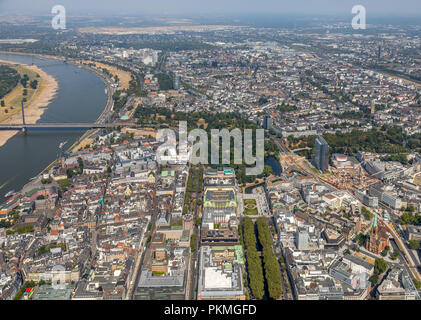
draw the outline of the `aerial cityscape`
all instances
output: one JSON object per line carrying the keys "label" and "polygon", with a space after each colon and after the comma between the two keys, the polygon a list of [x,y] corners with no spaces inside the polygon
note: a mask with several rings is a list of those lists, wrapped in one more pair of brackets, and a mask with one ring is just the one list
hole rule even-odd
{"label": "aerial cityscape", "polygon": [[63,1],[55,6],[42,0],[39,8],[25,8],[25,0],[0,2],[0,300],[280,300],[366,300],[421,300],[421,4],[403,0],[402,18],[381,16],[394,8],[388,0],[380,14],[370,16],[371,5],[345,0],[340,15],[279,15],[274,1],[266,1],[267,12],[274,8],[273,15],[246,12],[218,14],[211,11],[181,14],[171,4],[163,14],[137,13],[137,6],[108,3],[98,12],[79,1]]}

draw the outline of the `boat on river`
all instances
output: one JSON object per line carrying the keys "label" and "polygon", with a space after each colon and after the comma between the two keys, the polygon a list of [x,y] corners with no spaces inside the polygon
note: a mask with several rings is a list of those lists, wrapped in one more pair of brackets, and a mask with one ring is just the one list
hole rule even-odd
{"label": "boat on river", "polygon": [[7,198],[8,198],[17,194],[16,193],[14,190],[12,190],[10,191],[7,193],[6,193],[4,197]]}

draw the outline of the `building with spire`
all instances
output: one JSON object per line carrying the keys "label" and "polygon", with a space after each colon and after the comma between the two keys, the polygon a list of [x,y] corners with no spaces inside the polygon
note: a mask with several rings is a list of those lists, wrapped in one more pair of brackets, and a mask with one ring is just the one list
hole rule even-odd
{"label": "building with spire", "polygon": [[376,254],[380,254],[389,244],[389,237],[387,233],[387,229],[383,226],[379,226],[377,222],[377,215],[375,215],[373,225],[370,231],[369,237],[368,238],[366,242],[366,248],[367,250]]}

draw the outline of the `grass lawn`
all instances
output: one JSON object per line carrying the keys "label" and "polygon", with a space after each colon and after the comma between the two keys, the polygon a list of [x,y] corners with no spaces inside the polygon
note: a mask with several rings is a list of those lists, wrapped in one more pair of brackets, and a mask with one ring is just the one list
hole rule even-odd
{"label": "grass lawn", "polygon": [[244,199],[244,214],[249,215],[257,215],[258,213],[256,201],[255,199]]}
{"label": "grass lawn", "polygon": [[245,208],[244,213],[244,214],[249,215],[257,215],[258,213],[258,212],[257,208]]}
{"label": "grass lawn", "polygon": [[[27,100],[24,104],[25,107],[31,104],[45,88],[45,79],[38,77],[36,72],[24,66],[13,64],[9,64],[12,68],[18,71],[23,79],[24,74],[28,75],[29,79],[26,90],[27,90],[27,95],[23,97],[23,90],[25,89],[19,81],[18,85],[14,89],[3,98],[0,100],[4,100],[6,106],[0,108],[0,122],[6,120],[11,116],[17,113],[21,113],[21,104],[22,98],[26,98]],[[38,83],[37,87],[35,90],[30,87],[30,82],[37,79]],[[6,108],[9,112],[5,113]]]}
{"label": "grass lawn", "polygon": [[247,206],[256,206],[256,200],[254,199],[245,199],[244,201],[244,205]]}

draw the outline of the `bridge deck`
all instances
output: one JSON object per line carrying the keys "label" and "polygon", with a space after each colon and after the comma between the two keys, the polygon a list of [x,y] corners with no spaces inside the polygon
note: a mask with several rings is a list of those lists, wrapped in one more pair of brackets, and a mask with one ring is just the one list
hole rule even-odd
{"label": "bridge deck", "polygon": [[121,123],[39,123],[35,124],[0,124],[0,130],[18,130],[20,131],[24,129],[28,130],[33,129],[40,130],[44,129],[48,130],[57,129],[92,129],[113,127],[120,126],[138,126],[133,124]]}

